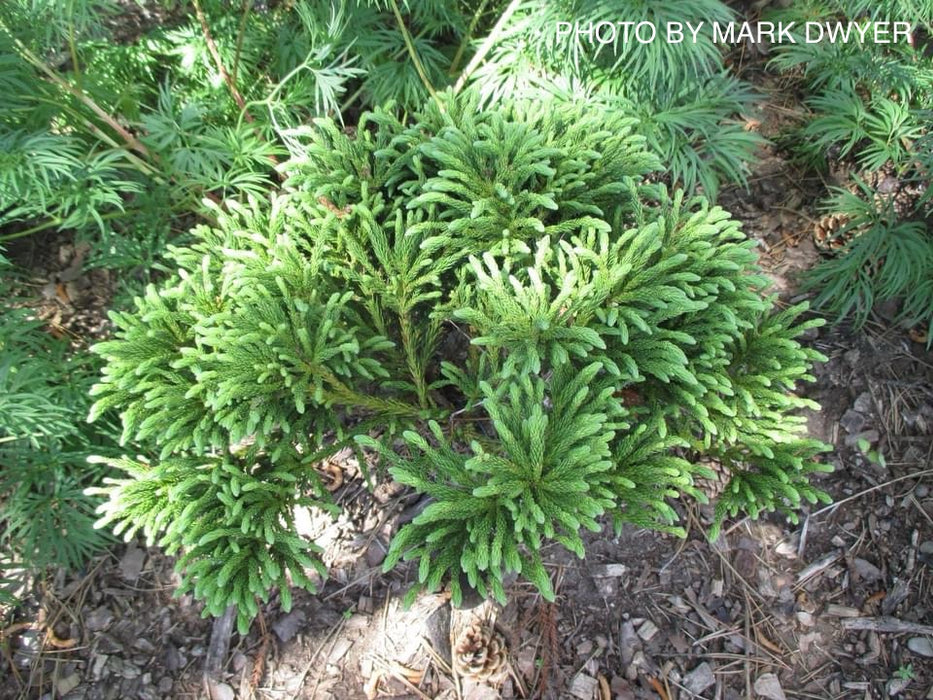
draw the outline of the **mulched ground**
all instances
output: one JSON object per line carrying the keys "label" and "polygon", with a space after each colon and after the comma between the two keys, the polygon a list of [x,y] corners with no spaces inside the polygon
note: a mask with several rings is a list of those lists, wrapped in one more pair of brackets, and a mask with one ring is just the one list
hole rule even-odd
{"label": "mulched ground", "polygon": [[[512,672],[496,692],[478,686],[463,697],[644,698],[933,698],[933,493],[933,357],[898,334],[848,336],[825,330],[813,342],[832,359],[818,369],[819,381],[810,393],[823,403],[824,411],[811,417],[812,433],[838,446],[831,458],[838,471],[822,479],[835,505],[809,510],[796,528],[777,518],[736,522],[712,545],[702,533],[709,514],[693,508],[683,511],[691,533],[684,541],[633,528],[590,535],[584,562],[553,546],[546,557],[559,596],[556,605],[547,604],[527,586],[515,585],[498,621],[510,644]],[[285,615],[274,599],[244,639],[235,634],[222,661],[215,697],[300,698],[457,697],[437,634],[438,614],[449,605],[443,596],[426,596],[407,612],[399,604],[410,569],[380,574],[385,544],[411,504],[411,495],[385,484],[370,494],[352,460],[345,460],[338,497],[347,510],[336,522],[309,514],[305,532],[326,544],[332,576],[318,596],[298,593],[293,611]],[[9,635],[2,668],[4,697],[129,698],[205,698],[200,678],[209,654],[212,621],[200,619],[200,606],[188,597],[171,598],[177,580],[165,555],[133,544],[98,558],[87,572],[55,580],[35,591],[44,623]],[[885,457],[871,460],[855,444],[860,435]],[[39,619],[38,609],[20,611],[27,621]]]}
{"label": "mulched ground", "polygon": [[[837,470],[819,482],[834,497],[834,506],[804,509],[799,526],[776,517],[734,522],[714,544],[703,535],[710,513],[698,508],[682,509],[690,536],[681,540],[634,528],[588,535],[584,562],[553,546],[545,554],[559,600],[549,605],[527,585],[515,584],[497,622],[510,648],[510,671],[498,687],[454,683],[443,633],[451,611],[444,595],[424,596],[407,612],[399,604],[412,568],[380,573],[387,541],[416,505],[413,494],[384,482],[371,492],[350,456],[335,461],[330,472],[340,483],[334,494],[345,510],[336,522],[314,513],[303,513],[303,531],[325,546],[331,573],[318,596],[296,593],[292,612],[285,614],[274,597],[245,638],[235,634],[211,645],[212,623],[190,597],[172,598],[177,582],[170,558],[134,542],[95,559],[86,570],[38,584],[0,636],[0,698],[206,698],[203,671],[212,668],[214,698],[400,698],[511,697],[727,700],[731,698],[933,698],[933,355],[888,321],[882,308],[879,317],[859,333],[823,327],[809,338],[830,360],[816,369],[818,382],[803,389],[824,408],[809,416],[811,433],[836,447],[828,457]],[[762,262],[785,300],[795,300],[795,276],[819,257],[807,233],[819,184],[802,180],[776,152],[768,152],[753,174],[749,190],[726,191],[720,199],[761,245]],[[37,279],[50,327],[96,335],[93,312],[110,298],[109,280],[89,280],[74,263],[81,251],[61,240]]]}

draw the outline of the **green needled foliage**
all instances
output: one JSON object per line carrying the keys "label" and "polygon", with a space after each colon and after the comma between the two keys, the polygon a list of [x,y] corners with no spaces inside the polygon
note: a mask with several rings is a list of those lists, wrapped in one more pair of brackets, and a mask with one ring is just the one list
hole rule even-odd
{"label": "green needled foliage", "polygon": [[[118,455],[117,438],[120,432],[111,415],[105,415],[93,429],[84,422],[90,403],[88,392],[99,371],[98,357],[71,355],[66,340],[53,337],[44,322],[31,315],[13,282],[18,281],[14,269],[0,255],[0,294],[7,304],[0,311],[0,602],[9,602],[11,591],[22,586],[27,576],[53,566],[76,568],[82,566],[87,558],[114,541],[107,533],[94,529],[94,510],[101,500],[84,495],[84,488],[96,484],[108,471],[102,468],[88,468],[87,459],[90,454]],[[2,576],[8,568],[17,572],[9,577]]]}
{"label": "green needled foliage", "polygon": [[[808,164],[825,171],[832,162],[839,171],[858,171],[845,177],[844,188],[833,188],[822,203],[825,211],[846,221],[837,237],[847,239],[838,253],[811,272],[804,282],[817,293],[815,303],[859,327],[866,322],[876,302],[902,300],[897,320],[911,325],[933,323],[933,238],[930,234],[930,180],[933,167],[930,126],[933,107],[933,62],[929,48],[930,31],[933,26],[933,4],[911,0],[803,0],[770,18],[803,27],[805,22],[832,17],[834,22],[856,22],[863,27],[870,21],[903,22],[912,27],[911,40],[884,43],[847,41],[805,43],[802,31],[796,35],[798,42],[776,45],[771,66],[796,75],[808,92],[806,103],[812,114],[807,123],[784,138],[788,147]],[[887,183],[878,189],[867,184],[868,179],[887,172]]]}
{"label": "green needled foliage", "polygon": [[[308,473],[300,454],[279,455],[274,464],[251,448],[240,454],[200,457],[170,457],[155,464],[125,459],[107,461],[128,475],[125,479],[104,479],[105,487],[88,489],[89,493],[109,496],[109,501],[99,509],[103,514],[98,527],[116,522],[115,531],[129,539],[140,531],[172,554],[180,554],[177,565],[184,573],[177,595],[190,591],[205,602],[204,615],[220,616],[230,604],[237,606],[239,631],[244,635],[258,610],[257,598],[267,602],[270,589],[278,586],[285,611],[291,608],[291,583],[315,592],[315,586],[305,571],[326,572],[317,554],[321,549],[293,533],[295,506],[325,505],[304,495]],[[136,518],[126,519],[127,512],[135,513]]]}
{"label": "green needled foliage", "polygon": [[282,167],[288,178],[283,195],[216,213],[217,226],[196,228],[192,246],[173,250],[177,273],[136,300],[135,312],[112,315],[118,333],[96,350],[107,361],[92,417],[109,408],[122,412],[125,434],[158,456],[150,462],[110,461],[129,478],[111,483],[103,521],[179,549],[184,580],[214,613],[236,602],[243,628],[270,586],[314,560],[311,542],[299,546],[292,529],[291,508],[324,497],[312,467],[324,454],[354,442],[380,452],[393,478],[425,495],[428,505],[392,542],[386,568],[405,558],[419,561],[415,592],[448,583],[456,601],[467,587],[503,599],[507,575],[519,573],[552,598],[540,550],[550,540],[584,556],[583,529],[600,530],[600,516],[683,535],[673,503],[681,496],[704,498],[692,481],[711,474],[700,457],[716,459],[734,478],[717,506],[716,526],[735,512],[793,511],[802,502],[827,498],[808,482],[824,445],[808,440],[795,408],[815,405],[792,392],[820,356],[795,339],[817,321],[798,322],[803,306],[776,312],[749,242],[723,210],[646,182],[659,165],[630,120],[555,102],[478,109],[475,96],[442,94],[406,123],[385,110],[363,115],[352,137],[328,119],[293,134],[299,155]]}
{"label": "green needled foliage", "polygon": [[[750,85],[727,75],[721,48],[714,43],[710,28],[714,22],[724,25],[736,20],[733,10],[719,0],[671,0],[663,3],[640,0],[553,0],[522,2],[501,31],[486,60],[469,78],[486,105],[519,97],[534,99],[550,96],[635,117],[651,151],[660,156],[671,182],[690,191],[699,184],[712,200],[722,183],[745,183],[748,165],[765,139],[743,128],[742,115],[755,99]],[[685,41],[668,41],[666,34],[669,23],[679,23],[685,34]],[[693,37],[687,29],[687,23],[705,28]],[[653,40],[650,27],[657,29]]]}

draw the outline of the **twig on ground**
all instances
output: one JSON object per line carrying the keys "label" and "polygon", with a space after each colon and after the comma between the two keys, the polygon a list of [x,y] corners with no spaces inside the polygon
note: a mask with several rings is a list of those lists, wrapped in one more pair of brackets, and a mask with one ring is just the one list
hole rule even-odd
{"label": "twig on ground", "polygon": [[211,699],[218,697],[220,693],[216,692],[218,679],[228,651],[236,615],[236,607],[230,604],[221,617],[215,618],[213,623],[211,636],[202,674],[202,683],[206,696]]}
{"label": "twig on ground", "polygon": [[815,518],[827,512],[833,511],[840,506],[844,504],[860,498],[870,493],[881,489],[898,482],[910,479],[919,479],[933,474],[933,469],[927,469],[918,472],[901,476],[868,488],[816,511],[810,515],[810,518]]}
{"label": "twig on ground", "polygon": [[896,618],[882,616],[877,617],[847,618],[842,620],[842,628],[848,631],[857,631],[866,630],[881,633],[891,633],[898,634],[903,633],[923,635],[933,635],[933,625],[928,625],[900,620]]}

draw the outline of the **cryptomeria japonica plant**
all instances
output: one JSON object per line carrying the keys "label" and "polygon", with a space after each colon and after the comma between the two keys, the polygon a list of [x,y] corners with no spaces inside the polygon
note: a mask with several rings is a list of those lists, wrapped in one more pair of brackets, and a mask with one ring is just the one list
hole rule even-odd
{"label": "cryptomeria japonica plant", "polygon": [[350,444],[379,451],[394,480],[430,497],[423,512],[395,535],[385,566],[418,559],[417,591],[448,584],[456,604],[467,586],[502,600],[505,575],[518,572],[552,597],[540,552],[552,540],[583,556],[582,530],[599,530],[602,517],[683,535],[672,503],[679,497],[705,498],[695,480],[721,475],[729,481],[715,505],[714,537],[726,516],[793,510],[826,497],[808,482],[824,445],[808,438],[796,409],[814,404],[792,393],[819,355],[796,339],[817,321],[799,321],[802,306],[778,310],[756,265],[753,247],[725,211],[647,181],[659,166],[628,119],[573,104],[511,104],[481,111],[474,98],[442,94],[406,123],[384,110],[363,115],[353,134],[324,119],[291,136],[298,153],[285,165],[286,189],[270,200],[216,209],[217,226],[196,228],[194,244],[174,250],[175,274],[147,291],[131,313],[114,314],[116,337],[96,347],[106,363],[93,415],[114,408],[122,413],[125,439],[149,448],[147,459],[111,461],[127,475],[106,485],[102,520],[128,535],[138,531],[180,555],[183,589],[194,589],[214,615],[236,602],[243,630],[273,585],[287,593],[289,579],[310,587],[307,568],[322,569],[316,546],[294,534],[295,505],[330,505],[313,468],[323,457]]}

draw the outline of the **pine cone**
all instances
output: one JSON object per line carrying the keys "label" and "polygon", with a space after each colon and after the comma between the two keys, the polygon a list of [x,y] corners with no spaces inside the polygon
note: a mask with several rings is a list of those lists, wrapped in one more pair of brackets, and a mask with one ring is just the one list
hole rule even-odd
{"label": "pine cone", "polygon": [[507,647],[503,635],[491,626],[478,621],[465,628],[455,645],[454,664],[459,675],[482,681],[492,679],[504,669],[507,661]]}
{"label": "pine cone", "polygon": [[717,461],[704,461],[703,465],[714,472],[714,478],[697,477],[694,481],[696,487],[707,496],[711,503],[715,501],[725,490],[731,478],[730,471]]}
{"label": "pine cone", "polygon": [[896,216],[900,219],[906,218],[912,214],[918,203],[920,197],[918,193],[913,190],[913,188],[901,187],[893,195],[893,205]]}
{"label": "pine cone", "polygon": [[843,247],[853,237],[853,232],[846,232],[846,236],[840,236],[839,232],[849,222],[849,218],[845,214],[834,212],[824,216],[814,224],[813,239],[817,248],[826,251],[836,250]]}

